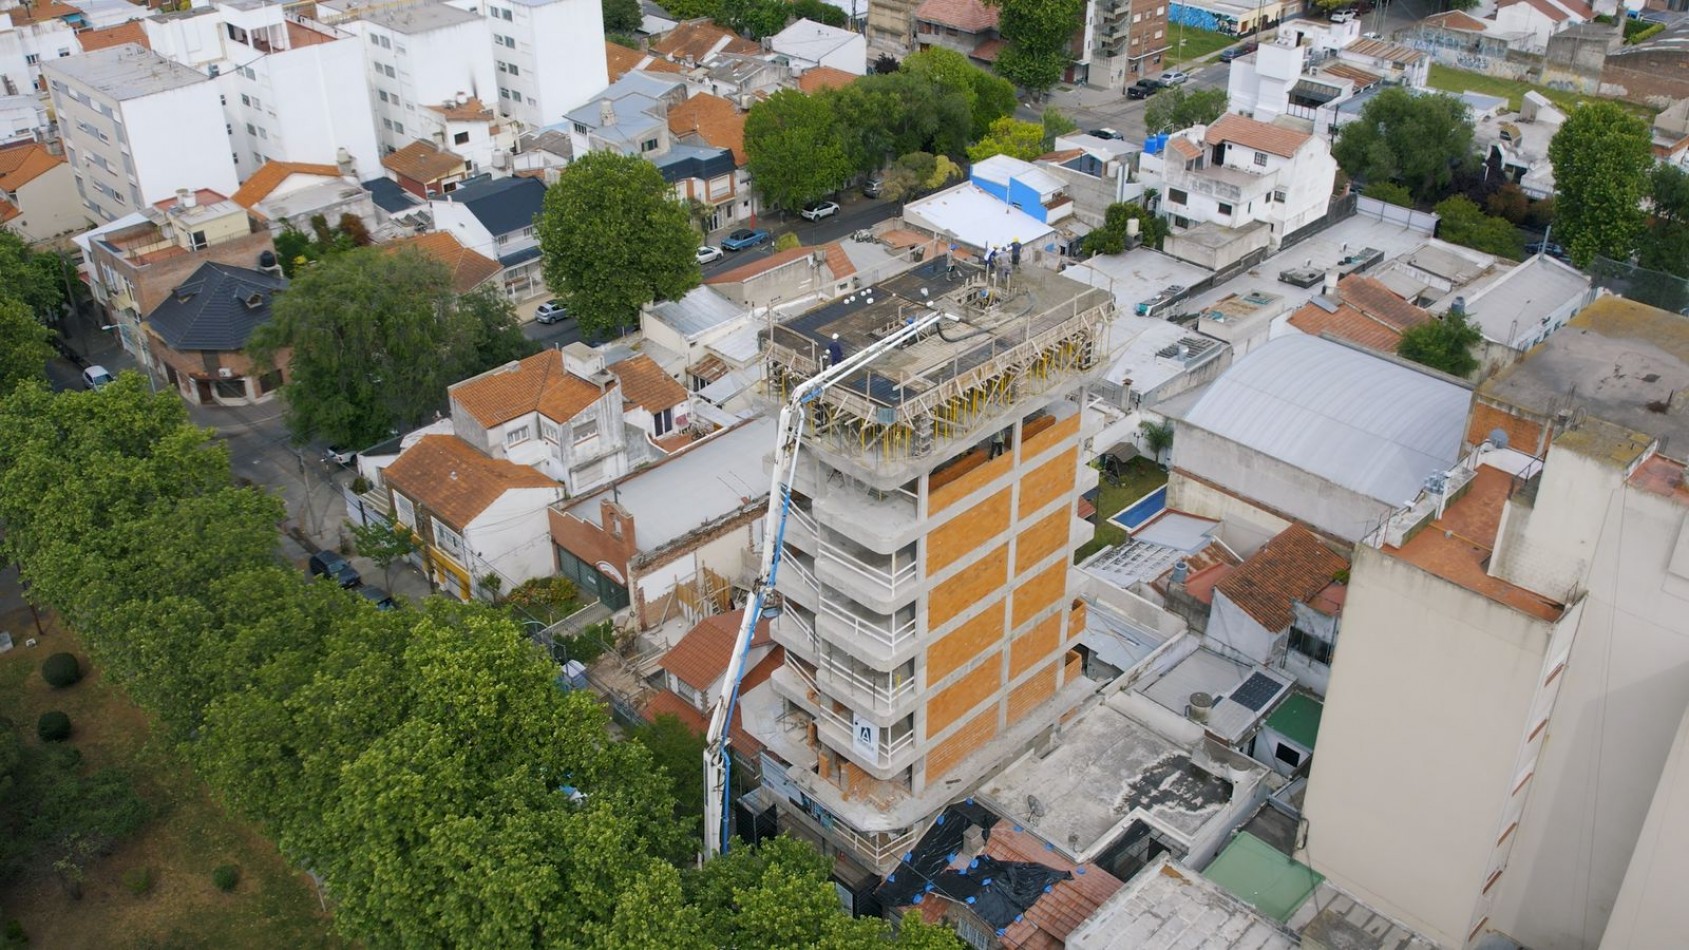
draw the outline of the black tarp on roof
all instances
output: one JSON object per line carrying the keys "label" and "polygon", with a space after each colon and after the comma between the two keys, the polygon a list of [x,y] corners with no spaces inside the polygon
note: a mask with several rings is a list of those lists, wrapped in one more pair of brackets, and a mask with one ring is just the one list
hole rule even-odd
{"label": "black tarp on roof", "polygon": [[983,854],[971,860],[965,868],[950,868],[962,849],[965,830],[972,826],[983,827],[987,842],[999,817],[971,800],[950,805],[929,830],[875,892],[883,907],[920,904],[932,893],[962,904],[999,931],[1020,919],[1024,912],[1059,882],[1071,878],[1072,874],[1032,862],[1005,862]]}

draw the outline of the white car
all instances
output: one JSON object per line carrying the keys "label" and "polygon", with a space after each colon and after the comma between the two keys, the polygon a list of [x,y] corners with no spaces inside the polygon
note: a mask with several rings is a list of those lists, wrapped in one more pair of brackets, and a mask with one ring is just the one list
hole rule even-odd
{"label": "white car", "polygon": [[1167,86],[1173,86],[1182,84],[1188,81],[1190,77],[1187,73],[1175,70],[1162,73],[1159,78],[1162,83]]}
{"label": "white car", "polygon": [[807,220],[816,221],[836,214],[839,210],[839,206],[836,202],[827,201],[807,205],[800,211],[800,216]]}
{"label": "white car", "polygon": [[698,247],[696,254],[697,263],[701,265],[710,263],[717,260],[721,259],[724,255],[722,250],[713,246],[706,245]]}
{"label": "white car", "polygon": [[82,379],[88,390],[97,390],[116,381],[113,376],[105,367],[96,364],[88,366],[82,373]]}

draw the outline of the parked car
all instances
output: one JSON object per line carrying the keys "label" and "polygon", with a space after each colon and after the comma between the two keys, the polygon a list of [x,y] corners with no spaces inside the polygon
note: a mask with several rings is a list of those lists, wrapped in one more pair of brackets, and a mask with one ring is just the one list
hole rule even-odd
{"label": "parked car", "polygon": [[397,605],[390,594],[378,587],[370,586],[363,586],[358,588],[360,594],[375,605],[377,609],[385,611],[397,609]]}
{"label": "parked car", "polygon": [[1221,53],[1218,58],[1222,62],[1229,63],[1239,58],[1256,52],[1259,47],[1257,43],[1252,42],[1228,48]]}
{"label": "parked car", "polygon": [[1090,129],[1087,134],[1094,137],[1106,140],[1120,140],[1124,137],[1117,131],[1110,128]]}
{"label": "parked car", "polygon": [[1532,242],[1525,246],[1526,253],[1533,256],[1543,254],[1561,260],[1567,260],[1568,256],[1566,251],[1561,245],[1551,242]]}
{"label": "parked car", "polygon": [[1340,10],[1330,15],[1330,22],[1336,24],[1341,24],[1351,22],[1356,19],[1356,15],[1353,11],[1347,10]]}
{"label": "parked car", "polygon": [[1140,79],[1125,91],[1128,99],[1145,99],[1164,88],[1163,83],[1156,79]]}
{"label": "parked car", "polygon": [[754,229],[742,228],[734,231],[722,241],[721,246],[723,250],[735,252],[757,246],[771,240],[771,233],[764,229]]}
{"label": "parked car", "polygon": [[878,177],[874,177],[865,182],[862,187],[862,192],[865,197],[872,198],[879,198],[883,189],[883,180]]}
{"label": "parked car", "polygon": [[1164,87],[1169,87],[1183,84],[1188,81],[1190,77],[1187,73],[1176,70],[1163,72],[1159,79]]}
{"label": "parked car", "polygon": [[1362,34],[1363,39],[1374,40],[1382,40],[1382,34],[1375,31],[1371,31]]}
{"label": "parked car", "polygon": [[324,451],[323,462],[344,466],[349,465],[356,459],[356,452],[331,445]]}
{"label": "parked car", "polygon": [[82,379],[86,387],[91,390],[97,390],[115,381],[113,375],[101,365],[95,364],[87,367],[82,373]]}
{"label": "parked car", "polygon": [[816,221],[837,214],[840,206],[835,202],[827,201],[813,202],[804,206],[799,215],[807,220]]}
{"label": "parked car", "polygon": [[705,245],[698,247],[696,254],[696,260],[701,265],[710,263],[720,259],[724,256],[721,249],[713,246]]}
{"label": "parked car", "polygon": [[344,558],[334,551],[324,550],[312,554],[309,560],[309,572],[315,578],[328,578],[338,582],[342,588],[353,588],[361,586],[361,576]]}
{"label": "parked car", "polygon": [[565,320],[568,316],[567,308],[560,300],[552,299],[541,304],[536,310],[535,319],[537,323],[548,325]]}

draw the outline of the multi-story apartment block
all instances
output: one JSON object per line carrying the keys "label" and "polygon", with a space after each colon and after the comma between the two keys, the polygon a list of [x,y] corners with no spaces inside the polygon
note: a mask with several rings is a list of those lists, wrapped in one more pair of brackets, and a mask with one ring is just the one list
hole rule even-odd
{"label": "multi-story apartment block", "polygon": [[992,770],[1041,741],[1060,717],[1090,691],[1073,645],[1082,628],[1069,595],[1070,553],[1091,531],[1077,515],[1078,496],[1097,476],[1082,478],[1079,404],[1074,401],[1101,369],[1113,300],[1108,294],[1034,267],[999,276],[937,256],[909,272],[775,326],[768,348],[770,393],[778,396],[817,371],[935,307],[959,317],[825,392],[815,403],[798,467],[779,583],[785,607],[774,627],[788,658],[767,685],[743,696],[747,730],[768,747],[763,782],[786,827],[881,874],[894,865],[948,803],[971,790]]}
{"label": "multi-story apartment block", "polygon": [[78,193],[95,221],[112,221],[175,195],[178,189],[210,189],[227,196],[235,191],[238,175],[230,148],[216,83],[206,75],[134,44],[123,45],[50,62],[44,68],[69,163],[75,171]]}
{"label": "multi-story apartment block", "polygon": [[1168,34],[1168,0],[1089,0],[1086,18],[1087,84],[1112,89],[1122,89],[1140,79],[1152,77],[1161,72],[1163,54],[1170,48],[1172,41]]}
{"label": "multi-story apartment block", "polygon": [[74,55],[79,51],[75,31],[86,26],[86,19],[81,9],[53,0],[30,3],[8,1],[0,11],[0,95],[17,95],[36,91],[41,88],[42,65],[55,59]]}
{"label": "multi-story apartment block", "polygon": [[492,19],[432,0],[401,4],[355,0],[329,0],[317,6],[345,29],[361,38],[367,66],[367,85],[376,124],[375,133],[382,153],[395,151],[419,136],[423,127],[434,121],[420,112],[446,102],[491,97],[495,90],[505,91],[495,70]]}
{"label": "multi-story apartment block", "polygon": [[157,15],[145,21],[148,45],[159,54],[216,78],[231,149],[242,182],[269,161],[333,164],[349,158],[357,175],[376,175],[379,160],[372,112],[366,100],[345,94],[364,85],[364,52],[356,36],[300,14],[295,6],[264,0],[251,2],[219,2],[178,13]]}
{"label": "multi-story apartment block", "polygon": [[[532,129],[558,121],[565,113],[585,103],[609,82],[600,3],[596,0],[479,0],[478,9],[491,27],[499,112]],[[479,90],[491,103],[492,87]]]}

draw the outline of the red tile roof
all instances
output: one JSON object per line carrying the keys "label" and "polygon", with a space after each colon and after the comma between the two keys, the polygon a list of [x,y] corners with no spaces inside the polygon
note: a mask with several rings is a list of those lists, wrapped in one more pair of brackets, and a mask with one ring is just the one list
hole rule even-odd
{"label": "red tile roof", "polygon": [[[707,690],[724,675],[741,625],[744,620],[744,609],[705,618],[675,644],[659,661],[659,667],[671,673],[683,683],[701,691]],[[765,618],[760,621],[752,643],[753,648],[769,643],[769,621]]]}
{"label": "red tile roof", "polygon": [[648,356],[641,354],[611,365],[606,369],[620,381],[624,400],[652,413],[660,412],[685,402],[688,396],[686,389],[670,376]]}
{"label": "red tile roof", "polygon": [[[650,722],[662,715],[672,715],[697,735],[704,736],[708,728],[708,718],[672,691],[664,689],[657,692],[646,704],[641,713]],[[751,759],[760,755],[766,746],[743,728],[740,707],[735,707],[729,732],[730,746]],[[761,661],[741,678],[741,693],[751,690],[765,681],[784,663],[784,649],[777,646]]]}
{"label": "red tile roof", "polygon": [[1475,18],[1461,11],[1448,11],[1427,17],[1421,22],[1424,25],[1465,32],[1486,32],[1486,26],[1485,22]]}
{"label": "red tile roof", "polygon": [[33,4],[16,6],[6,11],[15,26],[21,26],[33,23],[40,23],[52,19],[63,19],[84,13],[80,8],[53,0],[38,0]]}
{"label": "red tile roof", "polygon": [[828,268],[834,280],[841,280],[856,273],[856,267],[840,243],[836,241],[824,245],[822,249],[824,251]]}
{"label": "red tile roof", "polygon": [[117,25],[99,29],[85,30],[77,33],[77,38],[84,53],[124,44],[131,43],[150,49],[150,44],[141,20],[137,19]]}
{"label": "red tile roof", "polygon": [[259,167],[230,197],[232,201],[250,210],[269,195],[292,175],[300,174],[336,178],[340,177],[340,169],[335,165],[277,161],[270,161]]}
{"label": "red tile roof", "polygon": [[0,223],[8,222],[22,214],[21,210],[8,201],[0,198]]}
{"label": "red tile roof", "polygon": [[1348,52],[1383,60],[1399,65],[1408,65],[1427,58],[1428,54],[1414,49],[1385,41],[1363,38],[1352,42],[1344,49]]}
{"label": "red tile roof", "polygon": [[486,456],[456,436],[428,435],[419,440],[381,472],[385,482],[459,531],[463,530],[488,507],[510,490],[525,488],[562,488],[557,482],[532,467]]}
{"label": "red tile roof", "polygon": [[1300,147],[1312,138],[1310,134],[1250,119],[1235,113],[1229,113],[1221,117],[1208,127],[1205,139],[1209,145],[1224,143],[1233,144],[1285,157],[1292,157]]}
{"label": "red tile roof", "polygon": [[412,248],[445,265],[451,272],[454,291],[459,294],[466,293],[500,273],[502,267],[498,262],[463,247],[452,233],[436,231],[391,242],[385,246],[395,252],[408,248]]}
{"label": "red tile roof", "polygon": [[494,117],[493,109],[483,103],[476,97],[468,97],[465,102],[459,103],[454,100],[449,103],[428,105],[427,108],[450,121],[470,122],[479,121],[491,121]]}
{"label": "red tile roof", "polygon": [[417,139],[396,151],[382,157],[381,165],[401,176],[426,185],[457,172],[467,170],[466,162],[462,157],[427,140]]}
{"label": "red tile roof", "polygon": [[1199,158],[1203,153],[1202,147],[1187,139],[1181,138],[1174,138],[1169,141],[1169,146],[1187,160]]}
{"label": "red tile roof", "polygon": [[627,73],[636,70],[677,74],[683,72],[683,68],[677,64],[607,41],[605,45],[609,80],[613,82],[619,79]]}
{"label": "red tile roof", "polygon": [[709,19],[684,21],[649,45],[650,52],[678,62],[690,59],[696,64],[717,51],[746,55],[759,55],[762,51],[759,44],[742,38],[732,31],[717,25]]}
{"label": "red tile roof", "polygon": [[972,58],[986,62],[995,62],[1003,49],[1004,44],[1001,39],[991,38],[981,42],[970,54]]}
{"label": "red tile roof", "polygon": [[744,144],[745,115],[726,98],[700,92],[668,111],[668,122],[671,133],[677,135],[696,134],[706,143],[717,148],[727,148],[733,152],[735,164],[742,167],[747,159]]}
{"label": "red tile roof", "polygon": [[828,66],[818,66],[805,71],[798,79],[799,89],[806,93],[814,93],[821,90],[839,88],[850,84],[860,77],[854,74]]}
{"label": "red tile roof", "polygon": [[1214,589],[1223,594],[1268,631],[1275,634],[1288,628],[1293,620],[1292,602],[1309,603],[1333,581],[1338,572],[1348,569],[1349,561],[1329,549],[1302,525],[1291,525],[1217,583]]}
{"label": "red tile roof", "polygon": [[945,26],[953,27],[962,32],[975,33],[998,28],[999,12],[997,8],[975,0],[925,0],[916,9],[914,14],[915,20],[932,22]]}
{"label": "red tile roof", "polygon": [[1008,821],[999,821],[991,830],[985,849],[986,854],[1006,862],[1031,862],[1071,873],[1073,877],[1057,883],[1024,912],[1022,920],[1009,924],[1002,937],[1002,946],[1010,950],[1060,950],[1071,932],[1123,886],[1123,882],[1091,863],[1077,865],[1044,846],[1043,841],[1031,833],[1016,830]]}
{"label": "red tile roof", "polygon": [[485,427],[496,426],[529,412],[539,412],[556,422],[566,422],[599,399],[604,393],[596,384],[571,374],[565,369],[561,351],[545,350],[512,364],[498,368],[450,387],[447,395]]}
{"label": "red tile roof", "polygon": [[705,279],[704,283],[709,284],[735,283],[750,279],[775,268],[799,259],[813,252],[813,247],[800,246],[770,254],[761,258],[726,271],[716,273]]}
{"label": "red tile roof", "polygon": [[49,152],[45,146],[35,142],[30,142],[0,149],[0,190],[14,192],[38,177],[65,163],[65,158]]}

